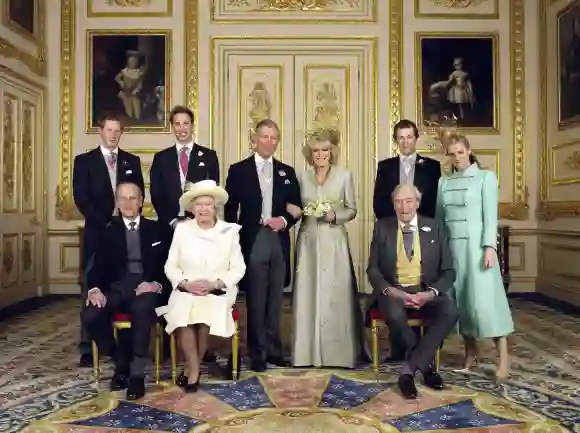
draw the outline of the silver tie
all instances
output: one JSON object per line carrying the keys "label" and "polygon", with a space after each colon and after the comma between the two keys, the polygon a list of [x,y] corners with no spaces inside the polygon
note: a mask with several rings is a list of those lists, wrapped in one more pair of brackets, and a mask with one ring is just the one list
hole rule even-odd
{"label": "silver tie", "polygon": [[403,234],[403,241],[406,254],[408,260],[411,260],[413,256],[414,250],[413,252],[414,234],[413,227],[409,224],[404,226],[402,230]]}
{"label": "silver tie", "polygon": [[262,172],[264,176],[267,180],[271,180],[272,179],[273,169],[272,164],[269,160],[265,160],[262,165]]}

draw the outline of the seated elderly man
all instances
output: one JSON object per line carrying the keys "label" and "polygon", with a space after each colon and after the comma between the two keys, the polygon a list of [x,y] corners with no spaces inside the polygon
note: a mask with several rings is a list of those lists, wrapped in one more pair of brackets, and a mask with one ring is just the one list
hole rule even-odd
{"label": "seated elderly man", "polygon": [[[417,397],[417,391],[414,380],[416,370],[421,372],[426,386],[435,389],[443,389],[443,381],[432,363],[437,350],[458,320],[458,314],[455,306],[446,293],[451,288],[455,278],[452,258],[445,229],[435,220],[417,214],[421,195],[415,186],[403,184],[396,187],[392,195],[396,217],[382,218],[376,222],[372,239],[367,274],[373,290],[374,298],[391,332],[396,333],[404,343],[407,356],[398,384],[404,398],[413,399]],[[428,318],[431,326],[419,341],[407,321],[407,310],[418,310]]]}
{"label": "seated elderly man", "polygon": [[[88,270],[87,279],[89,290],[86,302],[87,307],[83,313],[83,320],[91,338],[103,352],[113,353],[115,372],[112,378],[110,387],[113,391],[127,389],[127,400],[135,400],[145,396],[145,369],[148,362],[151,327],[155,324],[157,319],[155,308],[166,300],[168,295],[163,289],[168,285],[164,272],[164,266],[168,251],[161,229],[155,221],[147,219],[139,215],[143,200],[141,189],[133,183],[120,183],[116,190],[116,205],[119,210],[119,216],[113,217],[103,233],[96,252],[94,266]],[[119,331],[119,341],[115,344],[109,323],[115,313],[130,313],[131,329]]]}

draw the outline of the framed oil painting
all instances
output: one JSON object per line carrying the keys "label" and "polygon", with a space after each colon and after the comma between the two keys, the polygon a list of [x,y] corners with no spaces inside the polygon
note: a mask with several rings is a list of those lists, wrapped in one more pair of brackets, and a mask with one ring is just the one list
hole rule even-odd
{"label": "framed oil painting", "polygon": [[558,67],[559,77],[558,90],[559,126],[562,130],[580,123],[580,1],[576,0],[557,14]]}
{"label": "framed oil painting", "polygon": [[494,33],[453,33],[447,34],[425,33],[416,33],[416,68],[418,89],[417,96],[417,118],[420,124],[429,127],[444,124],[452,124],[471,133],[499,133],[498,62],[498,36]]}
{"label": "framed oil painting", "polygon": [[87,121],[87,132],[96,132],[99,118],[106,112],[118,113],[123,119],[126,132],[133,133],[169,132],[167,108],[170,104],[171,31],[99,30],[88,30],[87,35],[87,50],[89,57],[87,78],[89,89],[86,105]]}
{"label": "framed oil painting", "polygon": [[3,9],[4,22],[7,27],[28,38],[36,40],[38,37],[38,24],[39,2],[45,0],[4,0],[4,11]]}

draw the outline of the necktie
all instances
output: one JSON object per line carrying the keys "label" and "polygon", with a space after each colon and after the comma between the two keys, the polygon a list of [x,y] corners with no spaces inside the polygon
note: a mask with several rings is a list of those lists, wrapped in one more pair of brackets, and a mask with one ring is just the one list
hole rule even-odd
{"label": "necktie", "polygon": [[136,230],[136,224],[138,224],[134,221],[131,221],[129,224],[129,229],[131,232],[135,232]]}
{"label": "necktie", "polygon": [[265,160],[262,165],[262,172],[265,178],[269,180],[272,178],[272,171],[273,171],[271,162],[267,160]]}
{"label": "necktie", "polygon": [[406,224],[402,230],[403,234],[403,241],[406,254],[407,258],[411,260],[413,256],[414,231],[413,230],[412,225]]}
{"label": "necktie", "polygon": [[179,155],[179,162],[184,178],[187,178],[188,169],[189,161],[188,152],[188,148],[184,146],[184,147],[181,148]]}
{"label": "necktie", "polygon": [[116,161],[116,157],[117,159],[116,153],[112,152],[109,154],[108,161],[109,166],[111,169],[115,169]]}
{"label": "necktie", "polygon": [[406,174],[408,174],[410,172],[411,166],[410,158],[409,157],[405,157],[403,160],[403,166]]}

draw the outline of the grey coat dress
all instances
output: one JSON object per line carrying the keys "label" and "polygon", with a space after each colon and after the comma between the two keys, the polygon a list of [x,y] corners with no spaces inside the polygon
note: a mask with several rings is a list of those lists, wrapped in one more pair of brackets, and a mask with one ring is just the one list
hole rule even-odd
{"label": "grey coat dress", "polygon": [[349,248],[347,232],[344,224],[354,219],[357,215],[355,192],[352,175],[349,171],[333,165],[324,184],[319,185],[313,170],[309,170],[300,174],[298,178],[300,184],[303,205],[318,201],[329,201],[336,214],[336,224],[318,220],[312,216],[303,216],[297,237],[296,258],[296,270],[293,289],[293,343],[292,360],[294,366],[355,367],[362,354],[362,324],[358,292]]}

